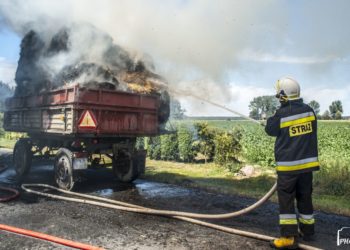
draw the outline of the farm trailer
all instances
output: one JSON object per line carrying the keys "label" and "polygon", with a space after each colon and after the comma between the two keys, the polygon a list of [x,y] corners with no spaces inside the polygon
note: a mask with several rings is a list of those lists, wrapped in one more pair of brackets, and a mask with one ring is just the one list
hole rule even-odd
{"label": "farm trailer", "polygon": [[[33,155],[49,156],[55,153],[54,168],[55,181],[59,187],[68,190],[72,189],[76,178],[76,171],[103,165],[105,157],[111,158],[113,172],[119,181],[126,182],[131,182],[144,172],[146,152],[142,150],[135,150],[136,137],[153,136],[160,134],[160,123],[164,116],[164,108],[160,108],[161,102],[160,95],[145,95],[111,90],[87,88],[75,85],[41,93],[37,95],[21,97],[14,97],[6,99],[6,109],[4,115],[4,130],[27,133],[28,137],[20,139],[16,142],[13,153],[14,168],[18,177],[22,178],[29,172]],[[169,107],[165,107],[166,112]]]}

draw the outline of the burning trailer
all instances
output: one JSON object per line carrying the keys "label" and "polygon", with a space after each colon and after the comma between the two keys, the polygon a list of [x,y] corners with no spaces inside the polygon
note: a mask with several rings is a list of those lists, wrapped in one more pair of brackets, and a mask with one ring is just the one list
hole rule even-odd
{"label": "burning trailer", "polygon": [[[14,96],[6,100],[6,110],[4,116],[4,130],[27,133],[28,137],[17,140],[13,154],[14,167],[18,177],[21,178],[28,174],[33,156],[50,156],[55,153],[54,167],[55,181],[59,187],[68,190],[72,189],[79,171],[104,165],[104,158],[108,158],[112,161],[113,172],[119,181],[131,182],[144,172],[146,151],[135,149],[136,137],[153,136],[161,133],[169,116],[169,94],[158,86],[164,86],[164,79],[153,72],[154,68],[148,60],[134,60],[127,51],[114,43],[111,37],[90,25],[84,24],[76,24],[69,28],[64,28],[52,36],[32,31],[28,32],[22,41],[20,57],[15,79],[17,84]],[[86,41],[87,46],[77,46],[77,32],[81,41]]]}

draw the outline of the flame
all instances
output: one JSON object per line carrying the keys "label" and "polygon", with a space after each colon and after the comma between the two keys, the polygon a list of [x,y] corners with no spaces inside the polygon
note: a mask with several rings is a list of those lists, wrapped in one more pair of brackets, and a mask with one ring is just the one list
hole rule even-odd
{"label": "flame", "polygon": [[144,71],[140,72],[124,72],[121,76],[119,80],[126,84],[131,91],[134,92],[146,94],[151,94],[156,92],[159,91],[160,87],[158,83],[157,82],[161,80],[161,77],[155,74],[148,71]]}

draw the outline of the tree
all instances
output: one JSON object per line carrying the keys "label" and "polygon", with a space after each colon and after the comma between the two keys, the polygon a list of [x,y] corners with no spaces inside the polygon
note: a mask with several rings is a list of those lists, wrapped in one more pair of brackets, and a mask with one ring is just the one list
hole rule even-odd
{"label": "tree", "polygon": [[318,114],[319,116],[320,110],[320,105],[317,101],[313,100],[309,103],[308,104],[314,111],[317,117]]}
{"label": "tree", "polygon": [[342,113],[338,110],[335,115],[335,119],[337,120],[341,120],[342,118]]}
{"label": "tree", "polygon": [[277,108],[279,104],[278,99],[273,96],[258,96],[260,97],[256,97],[250,102],[249,106],[250,112],[249,116],[254,119],[259,120],[261,120],[263,116],[267,116],[268,117],[273,115]]}
{"label": "tree", "polygon": [[171,133],[173,134],[161,135],[160,138],[160,144],[161,158],[162,160],[171,161],[176,161],[179,159],[178,142],[177,133]]}
{"label": "tree", "polygon": [[323,113],[322,118],[324,120],[330,120],[331,119],[330,112],[327,110]]}
{"label": "tree", "polygon": [[170,118],[174,119],[179,120],[184,118],[184,114],[186,110],[182,108],[180,103],[179,101],[175,99],[171,99],[170,102]]}
{"label": "tree", "polygon": [[338,111],[342,114],[343,112],[342,102],[339,100],[335,100],[337,101],[333,101],[329,107],[329,110],[332,118],[335,119],[336,117],[336,115]]}

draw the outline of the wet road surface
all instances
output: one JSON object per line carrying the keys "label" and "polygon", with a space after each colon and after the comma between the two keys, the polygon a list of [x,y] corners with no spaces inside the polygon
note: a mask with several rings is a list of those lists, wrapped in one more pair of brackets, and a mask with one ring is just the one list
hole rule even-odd
{"label": "wet road surface", "polygon": [[[22,192],[19,199],[6,203],[0,203],[0,223],[29,229],[68,239],[103,247],[107,249],[270,249],[268,243],[225,233],[169,218],[123,212],[94,206],[55,200]],[[191,189],[139,179],[132,184],[124,184],[116,182],[110,170],[86,170],[80,182],[75,185],[75,191],[81,192],[155,208],[206,213],[224,213],[238,210],[254,202],[254,199],[225,194],[210,193],[197,189]],[[262,207],[243,217],[218,221],[214,221],[223,225],[273,236],[278,236],[278,208],[276,204],[269,202]],[[348,249],[346,248],[337,248],[336,243],[337,230],[345,226],[350,226],[350,218],[317,212],[316,216],[317,224],[317,241],[311,244],[326,249]],[[24,237],[0,231],[0,249],[70,249],[58,245],[34,239]],[[27,183],[42,183],[53,184],[53,166],[48,162],[34,162],[28,177],[23,181]],[[10,151],[0,151],[2,161],[7,160],[9,168],[0,173],[0,185],[18,187],[14,171],[9,160],[12,156]]]}

